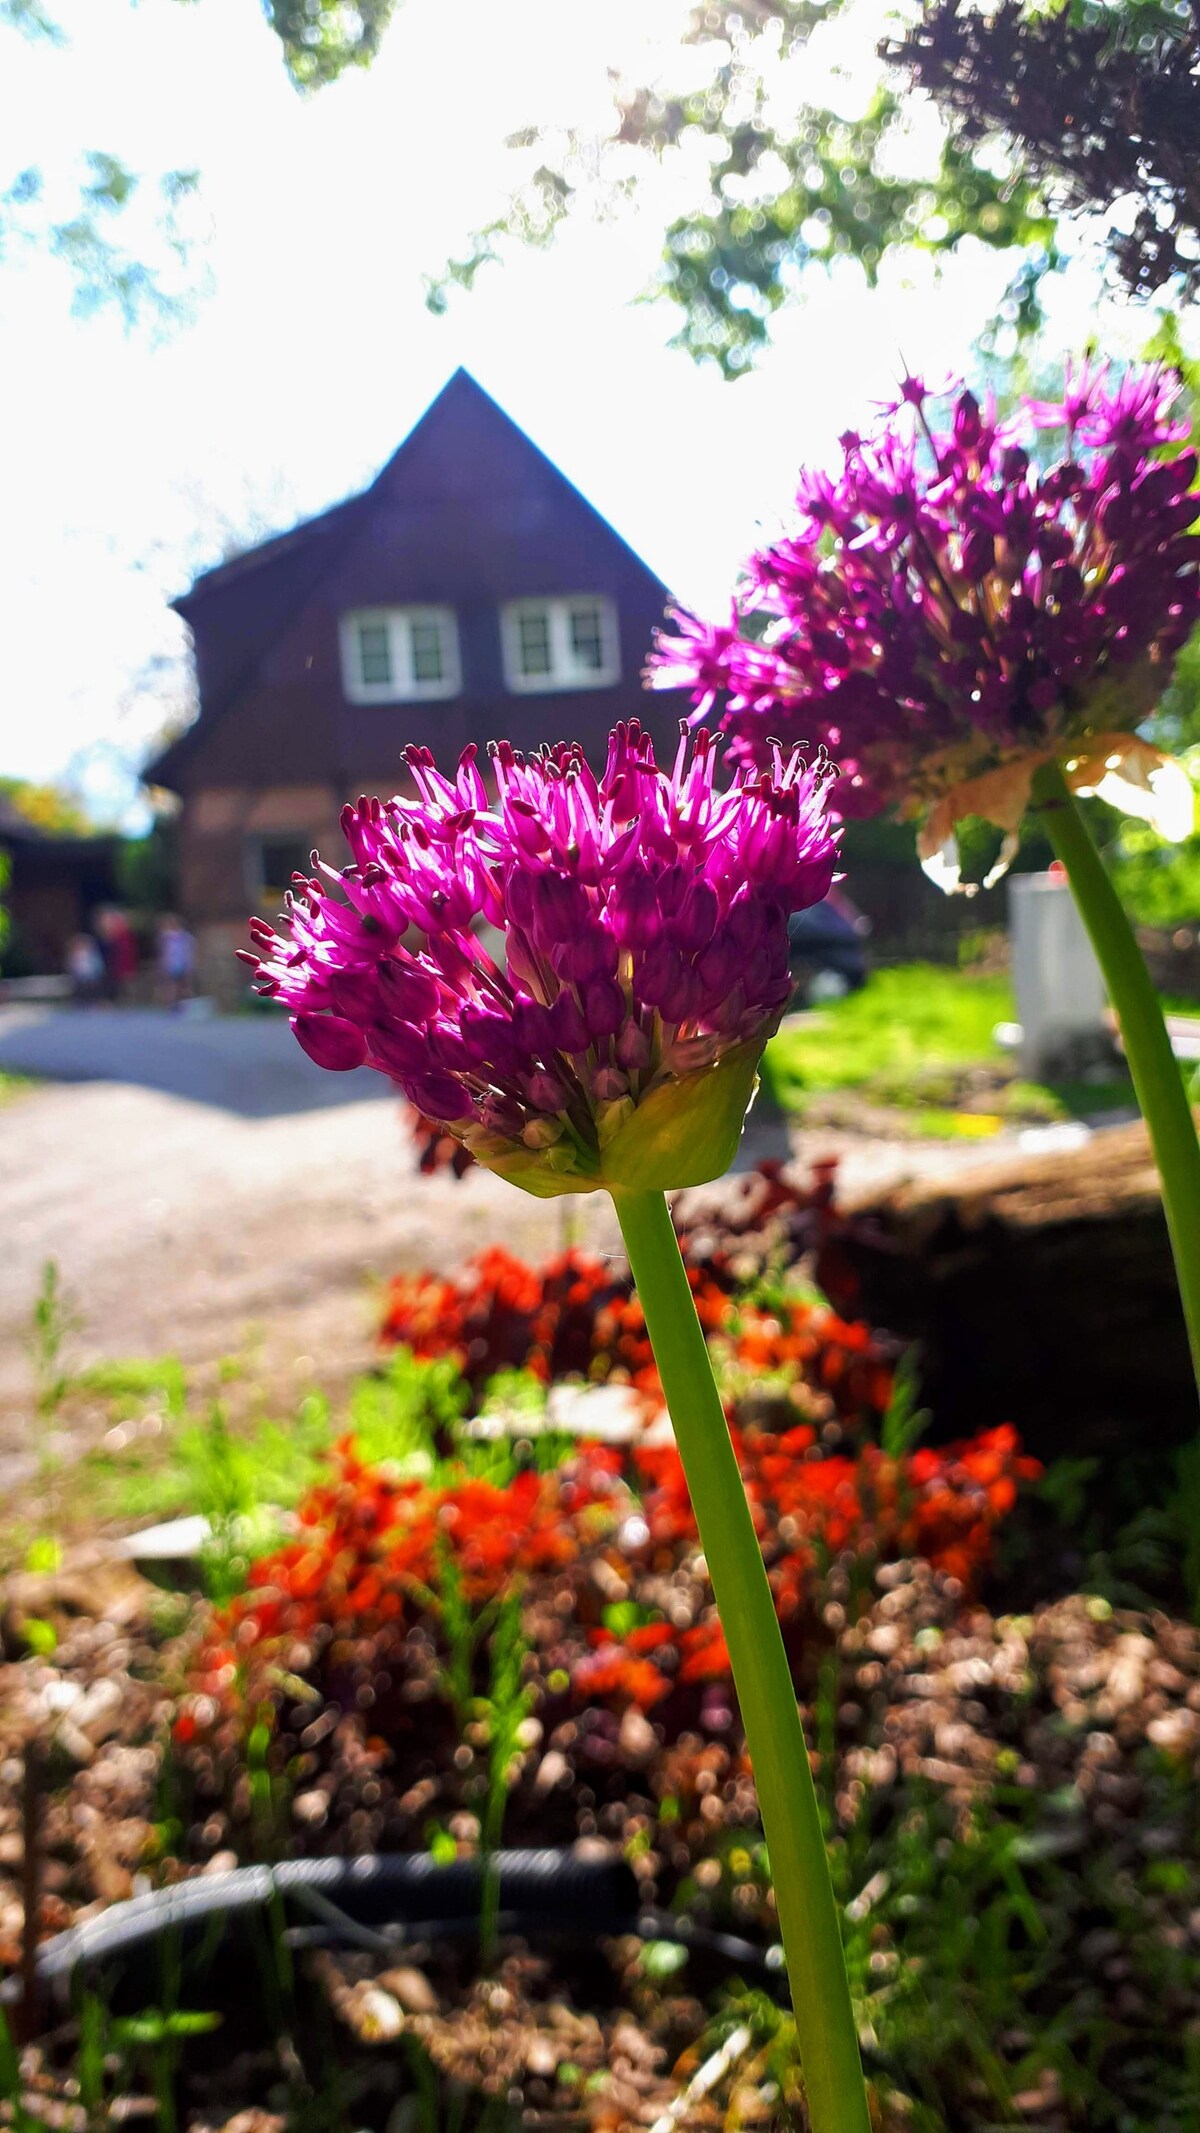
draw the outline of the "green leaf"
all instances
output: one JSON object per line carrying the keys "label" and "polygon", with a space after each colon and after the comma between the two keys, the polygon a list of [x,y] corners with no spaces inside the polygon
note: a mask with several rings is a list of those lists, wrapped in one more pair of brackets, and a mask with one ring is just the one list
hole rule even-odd
{"label": "green leaf", "polygon": [[301,91],[313,91],[334,82],[347,68],[368,66],[375,57],[397,0],[263,0],[268,21],[280,41],[290,79]]}
{"label": "green leaf", "polygon": [[116,2046],[154,2047],[170,2040],[211,2033],[221,2027],[223,2017],[219,2012],[179,2010],[166,2012],[151,2008],[136,2016],[114,2020],[111,2029],[112,2040]]}
{"label": "green leaf", "polygon": [[435,1865],[444,1865],[452,1863],[458,1858],[458,1847],[456,1841],[450,1832],[436,1825],[431,1825],[426,1832],[426,1841],[430,1857]]}
{"label": "green leaf", "polygon": [[679,1942],[664,1940],[651,1940],[643,1943],[638,1960],[638,1967],[645,1976],[656,1982],[664,1982],[676,1975],[686,1966],[688,1959],[688,1948]]}

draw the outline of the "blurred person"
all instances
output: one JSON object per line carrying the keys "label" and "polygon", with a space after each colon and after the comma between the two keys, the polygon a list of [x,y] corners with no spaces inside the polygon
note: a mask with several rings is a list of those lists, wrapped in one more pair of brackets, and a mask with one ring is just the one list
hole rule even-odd
{"label": "blurred person", "polygon": [[98,941],[90,932],[82,931],[73,935],[68,942],[66,961],[66,971],[71,981],[73,999],[80,1004],[90,1004],[99,998],[105,980],[105,960]]}
{"label": "blurred person", "polygon": [[196,961],[196,944],[194,936],[177,916],[167,915],[160,921],[157,939],[157,964],[161,995],[168,1007],[177,1008],[192,995]]}
{"label": "blurred person", "polygon": [[138,970],[140,960],[137,939],[126,913],[117,907],[106,907],[97,914],[96,924],[104,964],[105,996],[114,1003],[119,1003],[126,993]]}

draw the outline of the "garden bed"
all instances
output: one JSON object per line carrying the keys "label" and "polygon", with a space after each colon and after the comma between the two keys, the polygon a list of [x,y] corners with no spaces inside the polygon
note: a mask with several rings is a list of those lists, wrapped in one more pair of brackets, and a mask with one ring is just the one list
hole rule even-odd
{"label": "garden bed", "polygon": [[1008,1152],[934,1183],[909,1181],[860,1198],[843,1232],[843,1247],[862,1308],[920,1347],[923,1377],[939,1428],[957,1433],[968,1415],[983,1425],[1020,1414],[1024,1432],[1044,1459],[1109,1457],[1132,1469],[1141,1454],[1160,1462],[1195,1437],[1195,1389],[1159,1189],[1145,1130],[1140,1123],[1100,1135],[1084,1148],[1032,1159]]}
{"label": "garden bed", "polygon": [[[1192,1628],[1074,1598],[1017,1619],[964,1607],[960,1587],[927,1567],[901,1564],[879,1572],[860,1619],[838,1628],[839,1601],[828,1601],[811,1710],[835,1838],[834,1856],[884,2125],[995,2123],[1052,2127],[1194,2123],[1187,2040],[1199,2017],[1200,1879],[1194,1857],[1200,1654]],[[652,2124],[737,2029],[750,2034],[690,2124],[769,2122],[786,2043],[760,1967],[774,1923],[735,1717],[713,1698],[689,1724],[665,1724],[631,1703],[599,1714],[593,1738],[553,1727],[523,1748],[508,1815],[517,1840],[553,1833],[633,1866],[645,1908],[758,1949],[759,1963],[682,1950],[672,1938],[615,1936],[602,1949],[503,1941],[482,1978],[471,1939],[294,1957],[332,2017],[320,2050],[289,2067],[287,2043],[252,1985],[230,2003],[220,1969],[190,1979],[183,2005],[221,2018],[219,2065],[197,2043],[181,2080],[180,2123],[220,2123],[249,2107],[278,2109],[288,2125],[334,2066],[355,2083],[355,2124],[383,2125],[414,2079],[406,2038],[439,2069],[531,2123]],[[180,1654],[79,1623],[52,1667],[26,1664],[19,1692],[3,1681],[8,1753],[0,1771],[0,1856],[5,1862],[6,1959],[14,1962],[21,1813],[17,1719],[42,1701],[50,1734],[42,1923],[53,1931],[124,1892],[132,1875],[215,1872],[263,1846],[250,1786],[233,1779],[225,1809],[203,1800],[176,1827],[163,1814],[164,1690]],[[285,1850],[374,1847],[381,1804],[389,1842],[446,1842],[466,1853],[478,1842],[477,1768],[425,1738],[386,1758],[355,1723],[331,1728],[317,1790],[329,1808],[316,1823],[310,1783],[271,1826]],[[97,1682],[121,1689],[114,1731],[75,1767],[60,1734],[64,1703],[87,1719]],[[50,2069],[73,2062],[69,2027],[47,2050]],[[137,2095],[137,2066],[124,2066],[126,2094]],[[328,1705],[307,1720],[318,1734]]]}
{"label": "garden bed", "polygon": [[[25,1900],[44,1939],[145,1888],[210,1887],[242,1864],[396,1855],[459,1864],[552,1845],[625,1876],[632,1900],[602,1931],[507,1918],[503,1890],[440,1931],[268,1909],[257,1949],[183,1957],[168,1934],[150,1975],[101,1966],[78,1984],[73,2010],[49,1993],[12,2010],[35,2034],[0,2086],[26,2121],[87,2128],[136,2117],[182,2128],[402,2128],[441,2124],[611,2128],[803,2125],[797,2054],[780,2001],[773,1903],[736,1703],[641,1317],[620,1268],[576,1252],[536,1270],[495,1251],[452,1280],[404,1276],[385,1299],[385,1355],[342,1413],[233,1433],[189,1412],[187,1388],[161,1364],[107,1383],[119,1437],[90,1481],[118,1514],[122,1471],[150,1516],[211,1491],[203,1592],[164,1593],[99,1551],[10,1580],[0,1692],[0,1957],[16,1979],[31,1956]],[[929,1441],[900,1345],[821,1299],[812,1277],[849,1312],[856,1232],[834,1209],[828,1174],[802,1192],[771,1172],[687,1201],[679,1218],[808,1724],[879,2128],[975,2133],[994,2127],[1179,2129],[1198,2122],[1200,2009],[1200,1641],[1190,1623],[1090,1592],[1012,1600],[1039,1470],[1008,1425],[939,1446]],[[623,1390],[628,1441],[600,1446],[556,1427],[546,1395],[565,1379]],[[138,1415],[166,1411],[148,1468]],[[246,1522],[269,1477],[280,1513]]]}

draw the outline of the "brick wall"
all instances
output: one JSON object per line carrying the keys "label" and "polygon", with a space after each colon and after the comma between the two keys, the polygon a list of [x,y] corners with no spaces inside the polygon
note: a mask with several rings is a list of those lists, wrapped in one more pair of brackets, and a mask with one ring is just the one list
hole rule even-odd
{"label": "brick wall", "polygon": [[197,987],[224,1007],[237,1005],[246,995],[245,967],[237,963],[234,950],[247,945],[247,921],[253,914],[274,918],[285,881],[263,883],[263,857],[294,840],[300,852],[318,848],[334,864],[341,864],[342,840],[338,822],[341,801],[332,786],[314,785],[278,786],[263,790],[229,786],[200,788],[185,800],[180,827],[180,872],[182,915],[197,937]]}

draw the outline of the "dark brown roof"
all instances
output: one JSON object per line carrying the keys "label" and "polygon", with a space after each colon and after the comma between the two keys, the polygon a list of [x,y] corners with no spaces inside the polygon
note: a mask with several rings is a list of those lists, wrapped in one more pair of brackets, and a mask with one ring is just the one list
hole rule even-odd
{"label": "dark brown roof", "polygon": [[282,555],[295,552],[323,537],[351,531],[368,490],[349,497],[289,529],[237,554],[199,574],[189,589],[171,602],[170,606],[186,620],[197,605],[212,593]]}
{"label": "dark brown roof", "polygon": [[317,540],[352,533],[365,503],[399,466],[409,447],[431,421],[454,412],[463,401],[471,398],[486,405],[503,424],[520,436],[530,452],[538,457],[632,556],[635,552],[528,435],[464,368],[459,366],[430,403],[366,489],[341,500],[312,517],[201,573],[186,592],[170,603],[186,620],[197,603],[234,580],[286,553],[292,553]]}

